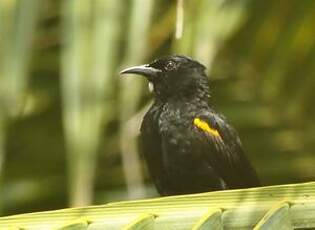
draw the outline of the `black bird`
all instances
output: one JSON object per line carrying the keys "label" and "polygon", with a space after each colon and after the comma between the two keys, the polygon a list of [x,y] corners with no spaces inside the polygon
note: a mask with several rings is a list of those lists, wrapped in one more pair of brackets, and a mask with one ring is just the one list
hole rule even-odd
{"label": "black bird", "polygon": [[189,57],[178,55],[174,55],[158,59],[150,64],[132,67],[124,70],[120,74],[136,74],[145,76],[153,88],[155,99],[153,104],[142,120],[140,141],[149,172],[160,194],[165,195],[185,194],[227,189],[254,187],[261,186],[255,171],[244,154],[239,137],[234,128],[229,125],[223,116],[215,112],[209,102],[210,96],[208,79],[203,65]]}

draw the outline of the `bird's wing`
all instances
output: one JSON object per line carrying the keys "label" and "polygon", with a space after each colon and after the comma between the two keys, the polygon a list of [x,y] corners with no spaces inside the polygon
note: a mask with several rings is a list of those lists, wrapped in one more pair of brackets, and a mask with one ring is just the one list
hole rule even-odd
{"label": "bird's wing", "polygon": [[255,187],[261,185],[255,171],[246,157],[243,151],[239,137],[235,129],[228,124],[224,117],[213,112],[208,111],[201,114],[194,119],[194,124],[204,136],[206,138],[208,145],[208,150],[204,152],[203,156],[210,165],[210,166],[214,168],[223,179],[227,185],[228,188],[232,188]]}

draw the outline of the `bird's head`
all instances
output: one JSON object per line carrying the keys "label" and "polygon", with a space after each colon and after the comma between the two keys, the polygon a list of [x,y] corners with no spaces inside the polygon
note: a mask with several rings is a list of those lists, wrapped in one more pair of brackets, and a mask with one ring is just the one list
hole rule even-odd
{"label": "bird's head", "polygon": [[208,80],[205,71],[205,66],[194,60],[188,57],[179,55],[173,55],[171,56],[167,56],[156,60],[149,64],[131,67],[124,70],[119,73],[122,74],[137,74],[146,77],[149,82],[153,87],[156,98],[164,100],[174,96],[188,97],[192,97],[196,94],[209,94],[208,84]]}

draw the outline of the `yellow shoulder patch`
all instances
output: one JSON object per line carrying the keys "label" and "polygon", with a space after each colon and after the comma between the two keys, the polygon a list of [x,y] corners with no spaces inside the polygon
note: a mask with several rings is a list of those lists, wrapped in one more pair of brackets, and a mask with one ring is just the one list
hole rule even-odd
{"label": "yellow shoulder patch", "polygon": [[194,118],[193,124],[197,127],[204,131],[209,133],[210,134],[214,136],[220,137],[220,135],[218,131],[219,130],[214,129],[209,126],[207,122],[204,121],[199,118]]}

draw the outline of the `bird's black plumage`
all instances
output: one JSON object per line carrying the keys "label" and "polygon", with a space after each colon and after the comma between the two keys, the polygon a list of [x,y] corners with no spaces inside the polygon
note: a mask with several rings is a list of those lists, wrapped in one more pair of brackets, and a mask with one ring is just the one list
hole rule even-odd
{"label": "bird's black plumage", "polygon": [[259,186],[260,184],[255,171],[244,154],[241,145],[237,132],[227,122],[225,118],[214,111],[209,103],[210,96],[209,85],[204,66],[195,60],[184,56],[174,55],[159,59],[148,65],[132,67],[120,72],[123,74],[130,73],[143,75],[153,84],[155,99],[153,104],[144,117],[141,127],[141,145],[148,168],[150,174],[160,194],[167,195],[184,194],[226,189],[253,187]]}

